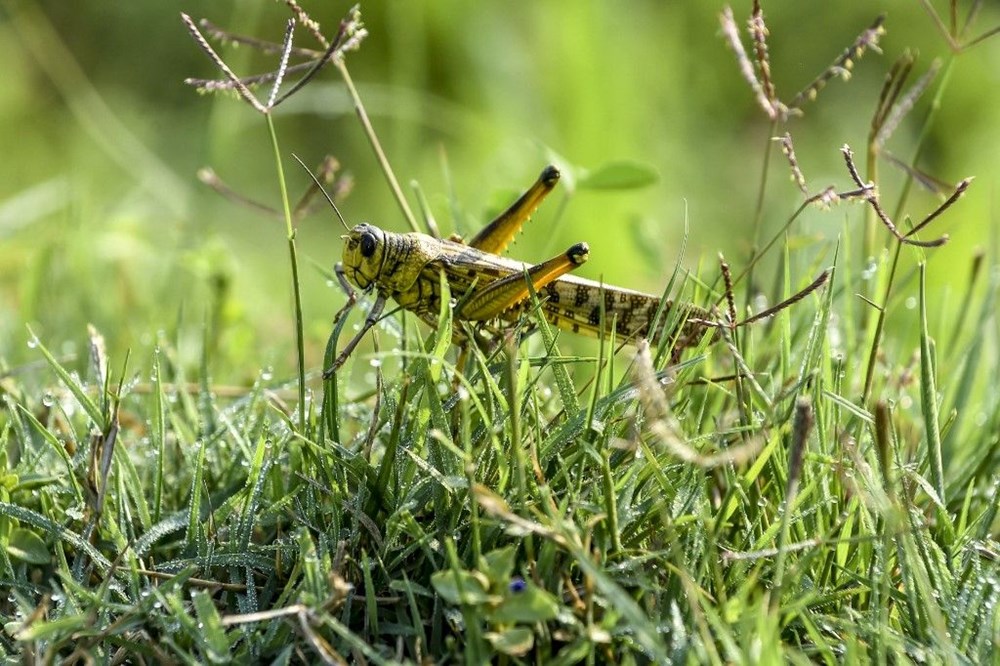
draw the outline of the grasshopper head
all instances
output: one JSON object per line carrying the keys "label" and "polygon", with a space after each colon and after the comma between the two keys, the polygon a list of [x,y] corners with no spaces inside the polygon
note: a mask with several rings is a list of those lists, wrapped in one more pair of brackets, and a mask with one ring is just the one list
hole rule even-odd
{"label": "grasshopper head", "polygon": [[342,258],[344,270],[347,278],[362,290],[366,290],[378,280],[380,269],[384,260],[386,249],[386,241],[385,232],[378,228],[362,222],[351,229],[348,235],[344,236],[345,241]]}

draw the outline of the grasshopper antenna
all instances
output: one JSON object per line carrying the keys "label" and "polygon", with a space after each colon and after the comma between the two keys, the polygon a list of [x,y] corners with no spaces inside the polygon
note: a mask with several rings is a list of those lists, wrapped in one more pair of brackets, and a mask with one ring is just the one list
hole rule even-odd
{"label": "grasshopper antenna", "polygon": [[331,197],[322,184],[315,175],[296,154],[293,153],[292,156],[309,175],[312,180],[334,211],[346,230],[350,231],[350,228],[341,212]]}

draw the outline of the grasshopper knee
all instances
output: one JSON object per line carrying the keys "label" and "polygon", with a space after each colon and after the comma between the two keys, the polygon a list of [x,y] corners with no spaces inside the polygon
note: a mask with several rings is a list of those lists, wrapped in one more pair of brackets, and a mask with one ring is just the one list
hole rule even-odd
{"label": "grasshopper knee", "polygon": [[575,265],[581,265],[589,259],[589,244],[582,242],[572,246],[567,250],[566,255],[569,261]]}

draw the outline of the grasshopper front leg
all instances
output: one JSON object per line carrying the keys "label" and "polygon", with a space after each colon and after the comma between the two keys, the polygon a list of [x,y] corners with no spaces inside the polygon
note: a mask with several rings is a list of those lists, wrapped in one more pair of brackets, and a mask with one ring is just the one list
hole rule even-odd
{"label": "grasshopper front leg", "polygon": [[[323,379],[329,379],[340,368],[353,351],[365,334],[378,322],[386,303],[386,297],[379,292],[375,301],[362,327],[348,343],[337,357],[332,365],[323,372]],[[335,316],[334,323],[335,327],[357,302],[357,294],[346,278],[342,262],[335,265],[334,270],[341,287],[346,293],[348,300],[344,307]]]}

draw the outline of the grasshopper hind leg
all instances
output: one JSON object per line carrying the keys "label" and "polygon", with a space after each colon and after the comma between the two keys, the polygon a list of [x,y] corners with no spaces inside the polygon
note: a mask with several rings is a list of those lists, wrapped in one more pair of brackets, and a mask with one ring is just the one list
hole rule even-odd
{"label": "grasshopper hind leg", "polygon": [[530,295],[532,289],[538,291],[560,277],[582,265],[589,257],[589,246],[585,243],[577,243],[569,248],[566,252],[541,263],[528,267],[522,272],[512,273],[485,286],[464,303],[459,314],[460,318],[475,321],[485,321],[498,318],[501,314],[525,301]]}
{"label": "grasshopper hind leg", "polygon": [[549,165],[542,172],[534,184],[506,210],[486,226],[467,243],[470,247],[493,254],[501,254],[507,247],[545,197],[555,188],[561,174],[555,166]]}

